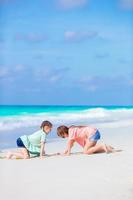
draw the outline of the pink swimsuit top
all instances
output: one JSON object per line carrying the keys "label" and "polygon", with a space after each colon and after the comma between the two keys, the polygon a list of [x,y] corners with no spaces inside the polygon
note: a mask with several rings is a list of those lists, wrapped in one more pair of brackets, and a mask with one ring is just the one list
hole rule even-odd
{"label": "pink swimsuit top", "polygon": [[89,126],[71,126],[69,129],[68,134],[69,132],[68,140],[73,140],[83,147],[85,146],[86,140],[96,133],[97,129]]}

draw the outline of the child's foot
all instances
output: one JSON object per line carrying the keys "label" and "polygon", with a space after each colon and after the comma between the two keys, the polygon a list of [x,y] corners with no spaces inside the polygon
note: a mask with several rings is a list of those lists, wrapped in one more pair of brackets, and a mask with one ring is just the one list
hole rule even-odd
{"label": "child's foot", "polygon": [[9,151],[5,157],[8,159],[11,159],[12,157],[12,153],[10,152]]}
{"label": "child's foot", "polygon": [[108,153],[107,145],[105,144],[103,144],[103,148],[106,154],[107,153]]}
{"label": "child's foot", "polygon": [[112,146],[106,145],[107,151],[106,153],[115,153],[116,151]]}

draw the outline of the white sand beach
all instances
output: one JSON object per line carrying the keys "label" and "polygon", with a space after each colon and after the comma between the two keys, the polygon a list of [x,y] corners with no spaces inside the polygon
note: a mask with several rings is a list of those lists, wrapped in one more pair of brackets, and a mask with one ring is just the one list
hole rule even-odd
{"label": "white sand beach", "polygon": [[[103,140],[108,144],[110,144],[118,149],[123,149],[119,152],[110,154],[101,153],[103,154],[85,155],[76,152],[81,152],[82,150],[77,144],[73,149],[72,155],[64,157],[62,156],[48,156],[43,159],[35,158],[27,160],[12,160],[0,159],[0,187],[1,189],[0,196],[2,200],[34,200],[38,199],[45,200],[93,200],[133,200],[133,127],[130,123],[130,127],[119,127],[115,126],[111,128],[101,127],[103,135]],[[65,147],[65,142],[62,138],[56,142],[48,143],[46,147],[46,153],[50,154],[63,151]]]}

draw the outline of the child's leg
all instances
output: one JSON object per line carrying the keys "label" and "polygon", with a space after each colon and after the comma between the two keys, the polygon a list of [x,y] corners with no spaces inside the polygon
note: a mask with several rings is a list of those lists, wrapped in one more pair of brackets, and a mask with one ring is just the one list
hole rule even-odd
{"label": "child's leg", "polygon": [[118,151],[119,150],[115,150],[112,146],[104,144],[106,145],[107,152],[105,153],[114,153]]}
{"label": "child's leg", "polygon": [[11,152],[7,153],[6,158],[10,159],[15,158],[26,159],[30,158],[29,154],[26,148],[20,148],[22,149],[18,152]]}
{"label": "child's leg", "polygon": [[8,152],[6,156],[7,159],[11,159],[16,158],[14,159],[19,158],[23,159],[24,157],[23,153],[21,152]]}
{"label": "child's leg", "polygon": [[114,152],[114,148],[105,144],[98,144],[94,146],[89,149],[88,150],[86,153],[87,154],[100,153],[107,152],[105,153],[110,153]]}
{"label": "child's leg", "polygon": [[24,160],[25,159],[31,158],[30,157],[28,150],[26,148],[22,148],[21,150],[24,156]]}
{"label": "child's leg", "polygon": [[84,147],[84,151],[82,151],[86,154],[88,154],[88,150],[96,145],[97,142],[95,141],[91,141],[87,140],[85,146]]}

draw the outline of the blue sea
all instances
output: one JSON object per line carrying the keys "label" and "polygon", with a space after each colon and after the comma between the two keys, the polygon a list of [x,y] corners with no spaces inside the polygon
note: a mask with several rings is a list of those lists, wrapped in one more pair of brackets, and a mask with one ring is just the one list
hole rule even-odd
{"label": "blue sea", "polygon": [[90,124],[95,126],[96,125],[105,123],[107,124],[115,122],[119,122],[119,126],[123,125],[124,123],[128,125],[127,122],[133,120],[133,106],[0,106],[0,149],[2,148],[15,147],[15,142],[16,138],[22,135],[26,134],[30,134],[39,129],[41,122],[45,120],[48,120],[52,122],[54,127],[52,133],[48,137],[49,141],[57,138],[56,132],[56,128],[60,125],[64,124],[67,125],[71,125],[75,124],[84,125]]}

